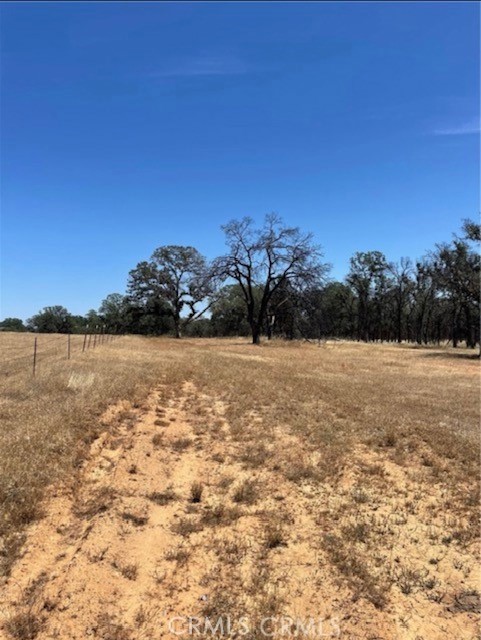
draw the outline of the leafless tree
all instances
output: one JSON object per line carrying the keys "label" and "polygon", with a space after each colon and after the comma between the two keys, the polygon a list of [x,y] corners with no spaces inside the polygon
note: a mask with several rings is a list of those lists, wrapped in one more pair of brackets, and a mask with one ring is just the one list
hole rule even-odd
{"label": "leafless tree", "polygon": [[232,221],[223,227],[229,252],[214,261],[214,272],[220,277],[233,279],[240,285],[246,306],[248,320],[251,330],[253,344],[259,344],[262,325],[266,315],[273,294],[283,285],[289,283],[292,288],[301,289],[321,282],[330,267],[321,262],[322,254],[319,247],[313,243],[312,234],[301,232],[299,228],[286,226],[276,214],[268,214],[261,228],[256,228],[253,220],[248,217]]}

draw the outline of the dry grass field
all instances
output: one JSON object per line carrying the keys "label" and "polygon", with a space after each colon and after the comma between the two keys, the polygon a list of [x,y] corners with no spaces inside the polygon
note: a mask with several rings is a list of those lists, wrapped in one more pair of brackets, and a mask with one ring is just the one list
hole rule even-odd
{"label": "dry grass field", "polygon": [[[205,621],[221,621],[216,634],[234,638],[339,637],[348,639],[473,640],[479,637],[479,361],[466,350],[334,342],[321,345],[273,341],[256,348],[243,339],[181,340],[124,337],[83,354],[78,347],[67,362],[63,343],[40,362],[36,378],[32,378],[29,358],[1,365],[0,500],[0,638],[132,640],[214,635]],[[0,346],[5,362],[23,346],[28,357],[32,335],[0,334]]]}

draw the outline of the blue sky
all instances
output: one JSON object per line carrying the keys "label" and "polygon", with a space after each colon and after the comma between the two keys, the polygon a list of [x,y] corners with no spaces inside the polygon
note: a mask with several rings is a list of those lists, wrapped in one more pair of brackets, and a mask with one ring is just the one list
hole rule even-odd
{"label": "blue sky", "polygon": [[224,251],[221,223],[246,214],[260,220],[266,212],[277,211],[287,222],[314,232],[337,278],[345,276],[350,256],[357,250],[381,249],[391,261],[406,255],[416,258],[458,229],[463,218],[479,215],[479,5],[475,3],[97,3],[4,3],[1,7],[2,73],[1,116],[2,296],[0,315],[27,318],[45,305],[62,304],[74,313],[85,313],[111,292],[124,292],[128,271],[162,244],[192,244],[210,258]]}

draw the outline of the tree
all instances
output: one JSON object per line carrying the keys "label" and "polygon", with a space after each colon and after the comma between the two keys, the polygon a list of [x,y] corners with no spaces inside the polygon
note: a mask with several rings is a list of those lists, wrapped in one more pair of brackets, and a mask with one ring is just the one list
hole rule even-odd
{"label": "tree", "polygon": [[241,287],[237,283],[223,287],[219,292],[217,298],[213,304],[211,310],[211,323],[214,336],[245,336],[249,335],[249,326],[247,320],[245,303]]}
{"label": "tree", "polygon": [[[352,287],[358,298],[358,312],[357,335],[358,340],[368,341],[378,335],[373,330],[373,307],[379,308],[379,301],[381,292],[384,287],[384,283],[385,273],[388,265],[384,254],[378,251],[371,251],[369,252],[356,252],[354,256],[350,259],[350,269],[347,279],[348,284]],[[374,306],[372,301],[376,301]]]}
{"label": "tree", "polygon": [[281,219],[275,213],[265,217],[264,226],[255,229],[253,220],[248,217],[238,220],[234,220],[222,227],[225,234],[229,253],[216,259],[214,263],[214,273],[220,277],[232,279],[239,284],[246,308],[247,318],[251,331],[253,344],[259,344],[262,324],[265,320],[270,302],[275,292],[287,283],[297,290],[321,281],[328,267],[320,262],[322,255],[319,248],[312,241],[312,234],[302,232],[296,227],[284,226]]}
{"label": "tree", "polygon": [[123,333],[127,327],[129,310],[128,299],[124,295],[117,293],[111,293],[102,302],[99,308],[99,314],[103,320],[107,333]]}
{"label": "tree", "polygon": [[462,227],[464,234],[465,239],[474,242],[481,242],[481,224],[480,224],[466,218],[463,222],[463,227]]}
{"label": "tree", "polygon": [[[145,261],[138,264],[136,268],[130,272],[128,287],[129,296],[135,303],[146,306],[156,301],[166,304],[173,321],[176,338],[180,338],[183,330],[188,324],[201,317],[210,307],[209,297],[213,294],[213,278],[205,259],[194,247],[172,245],[161,247],[155,250],[149,263]],[[187,316],[182,315],[185,308],[189,310]]]}
{"label": "tree", "polygon": [[433,267],[438,286],[442,294],[446,296],[450,303],[452,322],[452,337],[453,347],[456,347],[460,338],[460,328],[463,323],[467,346],[474,348],[476,344],[479,327],[480,299],[480,257],[478,252],[471,249],[466,240],[455,238],[450,245],[446,244],[438,245],[433,257]]}
{"label": "tree", "polygon": [[329,283],[321,289],[309,290],[304,297],[303,302],[305,320],[304,324],[309,327],[308,332],[310,337],[314,337],[319,340],[332,336],[344,338],[354,336],[356,327],[356,300],[350,287],[343,283],[335,281]]}
{"label": "tree", "polygon": [[2,331],[23,332],[27,330],[22,320],[18,318],[9,317],[4,319],[4,320],[0,322],[0,330]]}
{"label": "tree", "polygon": [[99,333],[102,329],[103,319],[95,309],[90,309],[85,316],[86,326],[86,331],[89,333]]}
{"label": "tree", "polygon": [[46,307],[27,321],[27,327],[31,330],[41,333],[71,333],[74,328],[73,317],[66,308],[60,305]]}
{"label": "tree", "polygon": [[425,257],[420,261],[416,263],[413,288],[413,296],[409,315],[413,329],[413,333],[412,337],[420,346],[423,342],[426,344],[430,341],[440,341],[440,335],[439,326],[433,330],[436,319],[437,304],[436,285],[434,276],[432,263],[429,257]]}
{"label": "tree", "polygon": [[282,283],[274,290],[267,306],[265,322],[265,331],[268,339],[271,339],[273,334],[280,335],[285,339],[292,340],[295,338],[298,326],[300,297],[299,293],[288,280]]}
{"label": "tree", "polygon": [[414,285],[412,279],[413,267],[410,258],[401,258],[400,263],[392,263],[387,266],[392,276],[392,287],[394,295],[394,311],[396,339],[398,343],[401,343],[403,338],[403,325],[406,317],[406,313],[408,306],[409,298],[413,290]]}
{"label": "tree", "polygon": [[185,332],[185,336],[202,338],[212,337],[212,325],[209,319],[201,317],[193,321],[186,326]]}
{"label": "tree", "polygon": [[87,332],[87,320],[85,316],[77,315],[72,315],[71,318],[72,327],[71,332],[78,334]]}
{"label": "tree", "polygon": [[128,333],[146,335],[160,335],[174,332],[174,326],[169,307],[162,299],[149,299],[140,303],[130,297],[127,297],[125,324],[124,332]]}

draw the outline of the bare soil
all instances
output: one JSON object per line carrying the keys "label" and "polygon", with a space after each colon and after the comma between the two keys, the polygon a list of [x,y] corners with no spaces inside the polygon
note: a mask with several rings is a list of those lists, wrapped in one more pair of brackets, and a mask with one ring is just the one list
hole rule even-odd
{"label": "bare soil", "polygon": [[[230,425],[228,406],[222,394],[213,395],[187,381],[176,391],[160,384],[139,409],[122,402],[111,406],[101,420],[105,430],[93,443],[76,477],[50,488],[43,517],[29,526],[23,550],[0,592],[0,638],[139,640],[179,637],[174,631],[188,633],[187,617],[232,620],[229,638],[241,634],[239,619],[248,618],[249,638],[289,636],[293,629],[279,626],[285,618],[322,621],[316,636],[360,639],[455,640],[479,638],[479,591],[475,539],[457,541],[452,531],[466,531],[468,520],[444,521],[439,485],[423,476],[422,450],[416,450],[416,461],[408,465],[385,454],[384,449],[356,443],[336,477],[311,472],[318,467],[318,452],[298,433],[279,425],[270,426],[266,439],[246,438]],[[253,412],[249,421],[261,433],[263,420]],[[207,636],[203,626],[192,634]]]}

